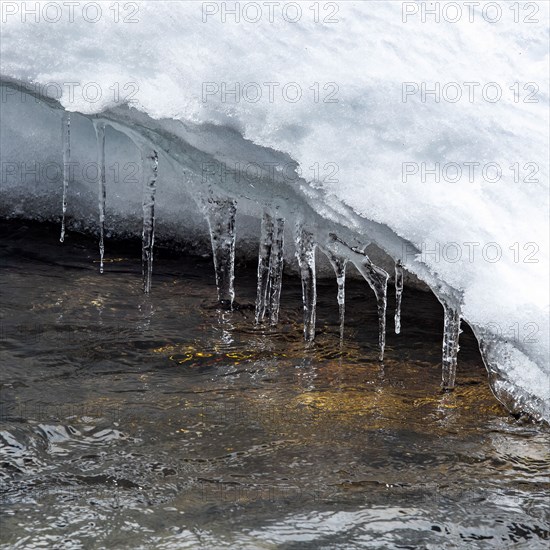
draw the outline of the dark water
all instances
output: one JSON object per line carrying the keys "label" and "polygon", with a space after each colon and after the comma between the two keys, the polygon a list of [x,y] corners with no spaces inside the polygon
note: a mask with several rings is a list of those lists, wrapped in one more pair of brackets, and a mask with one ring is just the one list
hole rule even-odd
{"label": "dark water", "polygon": [[307,349],[301,339],[301,303],[299,282],[285,279],[279,330],[254,330],[255,268],[237,266],[237,312],[216,310],[213,274],[209,259],[161,255],[156,263],[152,296],[141,294],[139,243],[108,244],[106,274],[99,276],[95,241],[71,234],[64,246],[58,243],[58,228],[1,223],[1,358],[2,548],[239,548],[254,549],[419,548],[547,548],[550,535],[548,512],[548,428],[516,421],[493,399],[473,336],[467,329],[462,337],[457,390],[447,395],[439,390],[442,323],[441,307],[431,295],[405,289],[401,336],[389,332],[386,362],[377,362],[376,306],[366,283],[348,284],[345,344],[339,345],[335,281],[319,283],[318,341]]}

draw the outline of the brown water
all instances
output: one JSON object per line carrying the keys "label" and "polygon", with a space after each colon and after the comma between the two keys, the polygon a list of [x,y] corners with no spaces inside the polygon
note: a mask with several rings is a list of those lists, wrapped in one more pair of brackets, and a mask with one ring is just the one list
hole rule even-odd
{"label": "brown water", "polygon": [[345,341],[340,343],[335,281],[319,283],[318,338],[309,348],[302,341],[300,284],[288,277],[284,281],[280,327],[276,330],[254,329],[255,267],[236,266],[238,311],[226,312],[216,309],[213,273],[209,259],[158,254],[151,297],[141,294],[139,243],[108,244],[106,273],[99,276],[96,241],[71,234],[64,245],[58,244],[58,227],[1,223],[1,419],[2,548],[244,548],[248,549],[425,548],[547,548],[550,535],[548,511],[548,427],[520,422],[509,416],[491,394],[475,340],[468,329],[462,336],[456,391],[444,394],[439,389],[442,324],[442,308],[430,294],[405,289],[401,336],[392,334],[393,294],[389,296],[388,342],[385,364],[378,363],[376,306],[367,284],[352,282],[348,285]]}

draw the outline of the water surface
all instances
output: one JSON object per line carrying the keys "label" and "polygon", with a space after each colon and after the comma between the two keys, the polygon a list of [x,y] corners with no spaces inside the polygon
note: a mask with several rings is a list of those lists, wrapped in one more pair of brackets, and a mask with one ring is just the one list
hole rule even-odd
{"label": "water surface", "polygon": [[287,549],[406,548],[547,548],[550,533],[547,503],[548,479],[548,428],[511,418],[492,395],[474,337],[466,327],[462,336],[456,391],[447,394],[440,391],[442,310],[434,296],[406,288],[403,300],[402,335],[393,334],[393,293],[389,296],[387,352],[383,365],[378,362],[376,305],[368,285],[355,280],[348,285],[345,340],[340,342],[335,281],[319,282],[318,339],[308,348],[302,340],[300,281],[285,277],[279,329],[254,329],[255,266],[236,266],[237,310],[229,312],[216,309],[213,272],[210,259],[158,253],[151,296],[141,294],[139,243],[107,244],[106,272],[100,276],[96,241],[73,234],[60,246],[57,227],[2,222],[0,252],[2,375],[0,420],[2,517],[1,548],[200,548]]}

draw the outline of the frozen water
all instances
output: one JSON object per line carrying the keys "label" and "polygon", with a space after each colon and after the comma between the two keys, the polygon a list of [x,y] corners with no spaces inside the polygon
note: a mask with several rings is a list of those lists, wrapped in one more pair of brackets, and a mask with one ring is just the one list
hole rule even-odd
{"label": "frozen water", "polygon": [[232,307],[235,295],[234,288],[235,237],[236,202],[230,199],[214,197],[213,196],[204,201],[204,209],[209,225],[212,246],[218,296],[220,304],[230,308]]}
{"label": "frozen water", "polygon": [[337,300],[339,309],[340,327],[340,337],[342,341],[344,337],[345,309],[345,283],[347,259],[343,257],[339,257],[329,251],[325,252],[335,272],[338,289],[337,294]]}
{"label": "frozen water", "polygon": [[152,281],[155,216],[154,212],[157,174],[158,172],[158,155],[156,151],[150,150],[145,145],[141,151],[142,157],[143,179],[143,220],[142,243],[142,260],[143,288],[145,293],[150,293]]}
{"label": "frozen water", "polygon": [[380,351],[379,358],[381,362],[384,357],[385,346],[386,326],[387,290],[388,275],[383,269],[379,268],[372,263],[366,254],[364,260],[360,263],[355,265],[371,287],[375,294],[377,302],[379,325],[379,345]]}
{"label": "frozen water", "polygon": [[265,211],[262,218],[258,267],[258,282],[255,319],[257,324],[262,322],[267,315],[271,325],[277,325],[280,306],[280,296],[282,288],[284,237],[284,219]]}
{"label": "frozen water", "polygon": [[396,304],[396,309],[394,319],[395,329],[395,333],[398,334],[401,332],[401,305],[403,290],[404,280],[403,267],[400,259],[395,263],[395,282]]}
{"label": "frozen water", "polygon": [[273,235],[271,249],[269,269],[270,279],[269,304],[269,316],[271,325],[276,325],[278,322],[280,306],[280,299],[282,288],[282,282],[284,262],[284,231],[285,223],[284,219],[275,215],[273,226]]}
{"label": "frozen water", "polygon": [[442,301],[444,309],[444,324],[443,347],[442,370],[442,385],[443,389],[448,390],[454,388],[456,376],[457,360],[457,356],[459,349],[460,322],[460,312],[458,308],[445,301]]}
{"label": "frozen water", "polygon": [[99,243],[100,257],[100,273],[104,272],[104,260],[105,248],[104,244],[105,224],[106,192],[106,180],[105,157],[105,123],[100,121],[94,121],[94,128],[96,133],[97,145],[97,162],[98,186],[98,203],[100,239]]}
{"label": "frozen water", "polygon": [[273,222],[273,218],[268,212],[264,212],[261,225],[260,244],[258,266],[258,280],[255,318],[256,324],[260,323],[264,318],[266,313],[269,290],[270,268],[269,270],[274,231]]}
{"label": "frozen water", "polygon": [[304,315],[304,338],[309,342],[315,339],[316,307],[316,271],[315,252],[316,244],[314,240],[314,235],[305,228],[301,223],[297,223],[296,228],[295,242],[296,246],[296,255],[299,266],[302,285],[302,291]]}
{"label": "frozen water", "polygon": [[[71,159],[89,160],[90,135],[78,113],[102,116],[142,135],[170,163],[185,167],[183,177],[173,165],[155,200],[155,218],[169,225],[170,234],[194,236],[203,230],[203,220],[191,202],[207,189],[203,184],[203,162],[214,162],[234,169],[235,162],[293,164],[303,176],[290,185],[277,169],[274,175],[237,185],[216,175],[215,196],[239,200],[239,214],[260,220],[268,201],[290,223],[300,214],[323,248],[329,232],[334,232],[355,248],[373,242],[429,286],[468,322],[483,343],[484,357],[497,396],[508,404],[548,418],[549,388],[548,203],[548,3],[538,3],[537,24],[518,24],[505,3],[501,21],[493,24],[481,17],[481,7],[475,8],[475,21],[423,23],[419,16],[403,21],[400,2],[339,2],[339,24],[325,25],[304,20],[291,24],[281,19],[255,24],[224,22],[215,17],[202,24],[201,3],[141,2],[138,23],[122,25],[104,18],[96,25],[84,20],[76,7],[75,20],[46,24],[11,16],[2,26],[1,73],[4,80],[22,83],[33,93],[55,95],[55,83],[61,91],[60,104],[71,112],[71,140],[78,134],[79,152],[71,146]],[[59,156],[59,118],[46,108],[23,102],[21,91],[12,87],[2,103],[2,162],[43,162]],[[337,83],[337,103],[298,101],[221,101],[219,93],[203,101],[203,83],[271,82],[275,74],[280,83],[296,82],[308,94],[313,84]],[[59,220],[60,180],[35,188],[8,178],[2,182],[2,214]],[[434,101],[418,92],[403,99],[403,82],[420,84],[478,82],[480,94],[487,82],[499,83],[504,95],[501,101],[469,101],[467,91],[459,102]],[[143,229],[142,197],[134,183],[123,181],[109,189],[109,218],[118,221],[120,231],[138,235]],[[91,186],[81,176],[69,185],[68,213],[80,228],[100,229],[89,208]],[[224,229],[230,236],[220,251],[225,299],[231,301],[231,216]],[[82,93],[72,94],[66,82],[95,83],[104,93],[98,101],[88,102]],[[457,184],[429,174],[437,165],[461,164],[464,177]],[[111,91],[114,84],[132,83],[132,108],[124,109]],[[108,146],[122,166],[136,158],[119,137]],[[320,163],[338,166],[338,177],[312,178],[310,168]],[[490,182],[481,169],[492,162],[503,168],[500,180]],[[537,83],[537,101],[526,101],[526,83]],[[403,165],[420,167],[417,174],[404,178]],[[239,225],[239,234],[254,235],[252,223]],[[356,265],[363,265],[355,252],[340,252]],[[497,262],[488,256],[490,245],[503,253]],[[480,163],[471,179],[464,163]],[[527,164],[538,171],[533,179],[523,172]],[[461,253],[450,257],[448,244]],[[383,279],[376,283],[382,296]],[[429,173],[422,179],[423,162]]]}
{"label": "frozen water", "polygon": [[64,242],[66,228],[65,227],[65,218],[67,207],[67,197],[69,181],[70,144],[70,113],[64,112],[62,120],[62,133],[63,155],[63,184],[62,207],[62,218],[61,227],[60,242]]}

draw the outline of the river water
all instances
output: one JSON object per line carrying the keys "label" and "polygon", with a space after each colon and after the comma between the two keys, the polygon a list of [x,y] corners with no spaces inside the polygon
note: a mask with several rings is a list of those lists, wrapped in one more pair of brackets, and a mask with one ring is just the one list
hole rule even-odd
{"label": "river water", "polygon": [[376,304],[367,283],[348,282],[345,339],[340,342],[335,281],[319,281],[317,342],[307,347],[302,339],[300,282],[285,276],[278,329],[254,329],[255,267],[236,265],[237,310],[218,311],[211,259],[158,252],[151,296],[141,292],[140,243],[107,244],[105,273],[100,276],[96,241],[71,233],[61,246],[57,227],[2,221],[0,334],[2,370],[0,422],[2,513],[1,548],[233,548],[237,549],[458,548],[547,548],[550,537],[548,510],[548,428],[509,416],[492,395],[474,337],[466,326],[461,341],[456,391],[440,392],[442,308],[432,295],[405,288],[401,336],[393,334],[393,292],[389,297],[386,360],[378,363]]}

